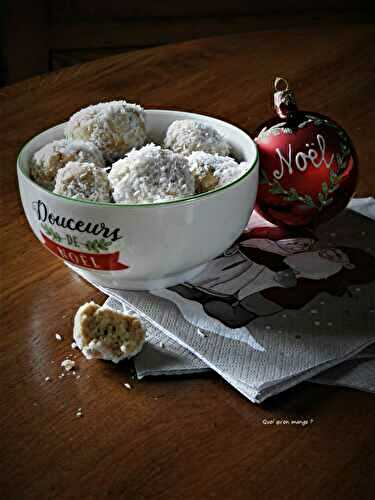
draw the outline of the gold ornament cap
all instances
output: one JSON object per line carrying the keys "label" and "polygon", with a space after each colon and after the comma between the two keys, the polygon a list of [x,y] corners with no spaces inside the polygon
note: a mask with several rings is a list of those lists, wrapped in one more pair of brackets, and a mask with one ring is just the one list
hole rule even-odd
{"label": "gold ornament cap", "polygon": [[289,83],[285,78],[281,77],[276,77],[274,81],[274,108],[276,113],[280,118],[285,119],[289,117],[297,111],[297,106],[295,96],[293,91],[289,89]]}

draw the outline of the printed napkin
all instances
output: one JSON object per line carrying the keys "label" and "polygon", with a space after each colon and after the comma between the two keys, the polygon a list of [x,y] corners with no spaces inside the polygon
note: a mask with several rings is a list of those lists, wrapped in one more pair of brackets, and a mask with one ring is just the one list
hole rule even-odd
{"label": "printed napkin", "polygon": [[136,360],[136,367],[140,377],[152,373],[175,373],[212,368],[252,401],[257,402],[352,358],[374,342],[375,257],[374,253],[375,225],[368,217],[375,218],[374,199],[353,202],[351,207],[367,217],[348,209],[335,219],[319,229],[316,239],[310,235],[299,239],[285,234],[281,239],[277,229],[254,214],[245,236],[223,255],[209,264],[200,276],[191,282],[167,289],[148,293],[99,288],[141,315],[153,327],[148,331],[151,341]]}
{"label": "printed napkin", "polygon": [[[146,321],[147,331],[147,342],[143,350],[134,360],[138,378],[140,379],[146,376],[175,375],[185,375],[210,371],[207,365],[188,350],[162,332],[162,331]],[[362,351],[353,358],[325,371],[307,381],[324,385],[342,386],[369,392],[375,393],[375,344]],[[136,312],[110,296],[105,303],[108,307],[131,314]]]}

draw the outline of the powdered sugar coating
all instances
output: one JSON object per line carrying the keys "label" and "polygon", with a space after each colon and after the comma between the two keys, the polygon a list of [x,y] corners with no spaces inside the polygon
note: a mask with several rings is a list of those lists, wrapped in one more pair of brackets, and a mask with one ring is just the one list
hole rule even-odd
{"label": "powdered sugar coating", "polygon": [[74,199],[78,199],[96,202],[111,202],[111,190],[106,171],[92,163],[69,162],[66,166],[60,169],[57,174],[55,187],[53,192],[57,194],[63,195]]}
{"label": "powdered sugar coating", "polygon": [[123,156],[133,148],[141,147],[145,142],[146,138],[144,109],[141,106],[123,101],[112,101],[89,106],[79,111],[72,115],[65,129],[65,134],[68,139],[79,139],[91,141],[101,150],[106,161],[112,162]]}
{"label": "powdered sugar coating", "polygon": [[120,160],[113,164],[112,169],[108,176],[113,189],[113,198],[116,203],[150,203],[168,200],[193,194],[195,189],[194,179],[189,169],[188,160],[183,156],[162,148],[153,144],[149,144],[138,150],[134,150],[127,154],[125,158]]}
{"label": "powdered sugar coating", "polygon": [[164,146],[173,151],[187,156],[195,151],[203,151],[207,153],[225,156],[230,153],[230,146],[219,132],[212,127],[201,122],[188,119],[175,121],[169,126],[164,141]]}
{"label": "powdered sugar coating", "polygon": [[54,190],[56,175],[59,169],[63,168],[67,163],[72,161],[87,162],[91,162],[100,167],[106,167],[103,156],[97,147],[92,143],[80,140],[70,141],[66,139],[60,139],[47,144],[34,154],[31,162],[30,171],[31,177],[40,185],[49,190]]}
{"label": "powdered sugar coating", "polygon": [[220,187],[231,182],[242,175],[249,167],[249,164],[245,162],[237,163],[232,157],[225,156],[214,155],[200,151],[198,152],[194,152],[188,157],[189,167],[196,180],[196,188],[197,192],[206,192],[216,187]]}

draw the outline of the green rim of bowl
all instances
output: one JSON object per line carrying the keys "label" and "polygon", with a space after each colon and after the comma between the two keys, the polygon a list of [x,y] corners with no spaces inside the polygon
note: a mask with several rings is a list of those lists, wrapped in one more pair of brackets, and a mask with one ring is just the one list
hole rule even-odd
{"label": "green rim of bowl", "polygon": [[[223,121],[216,119],[239,130],[243,134],[247,136],[254,145],[256,154],[254,159],[249,169],[245,171],[245,173],[230,183],[216,189],[204,193],[191,195],[186,197],[154,203],[146,203],[132,204],[122,203],[99,202],[77,199],[73,199],[53,192],[46,189],[35,182],[30,176],[25,173],[21,166],[21,158],[26,147],[35,139],[44,133],[47,129],[34,136],[23,145],[17,157],[17,167],[24,177],[39,189],[55,197],[74,203],[78,203],[91,206],[122,207],[144,207],[167,206],[189,202],[211,196],[230,188],[239,183],[251,173],[257,164],[259,157],[259,153],[255,143],[247,133],[238,127]],[[154,109],[149,111],[163,111]],[[206,117],[206,115],[200,115],[198,116]],[[57,124],[56,127],[62,124]]]}

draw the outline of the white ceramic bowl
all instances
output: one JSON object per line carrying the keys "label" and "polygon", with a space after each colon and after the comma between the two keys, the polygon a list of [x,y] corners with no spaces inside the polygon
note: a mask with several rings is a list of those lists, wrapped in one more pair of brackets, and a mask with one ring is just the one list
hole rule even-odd
{"label": "white ceramic bowl", "polygon": [[161,143],[167,128],[174,120],[191,118],[206,123],[218,129],[231,145],[236,156],[250,164],[249,170],[230,184],[210,192],[179,200],[153,204],[122,205],[74,200],[49,192],[32,181],[29,176],[29,163],[33,153],[49,142],[63,137],[64,124],[57,125],[36,136],[24,146],[20,153],[17,164],[19,187],[24,210],[34,234],[48,249],[74,267],[84,276],[103,286],[137,290],[147,290],[171,286],[190,279],[202,270],[205,264],[228,248],[242,232],[253,209],[258,186],[258,157],[256,145],[247,134],[238,128],[223,121],[206,116],[184,112],[164,110],[146,110],[147,131],[149,139],[156,143]]}

